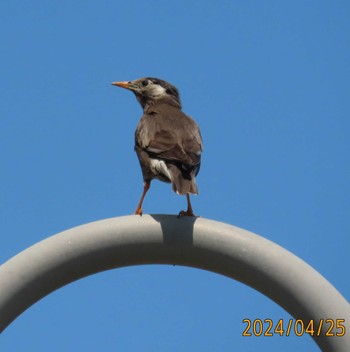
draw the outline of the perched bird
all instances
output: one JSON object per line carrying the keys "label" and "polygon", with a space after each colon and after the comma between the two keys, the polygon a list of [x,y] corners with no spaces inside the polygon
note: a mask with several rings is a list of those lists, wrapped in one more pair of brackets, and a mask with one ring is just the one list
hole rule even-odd
{"label": "perched bird", "polygon": [[143,113],[135,132],[135,148],[143,174],[144,186],[142,195],[134,214],[142,215],[142,204],[153,178],[165,182],[172,183],[172,188],[177,194],[186,195],[187,199],[187,210],[179,212],[179,216],[194,216],[189,194],[199,194],[195,178],[200,169],[202,146],[202,140],[199,128],[193,119],[182,112],[180,98],[177,88],[165,81],[160,79],[147,77],[132,81],[120,82],[113,82],[112,84],[132,91],[143,108]]}

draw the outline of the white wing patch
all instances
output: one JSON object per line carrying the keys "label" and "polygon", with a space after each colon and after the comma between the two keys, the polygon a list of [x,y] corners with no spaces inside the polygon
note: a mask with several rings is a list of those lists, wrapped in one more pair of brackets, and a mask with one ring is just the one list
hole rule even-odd
{"label": "white wing patch", "polygon": [[155,174],[162,174],[166,176],[170,180],[172,179],[171,175],[164,161],[163,160],[153,159],[152,157],[150,165],[151,171]]}
{"label": "white wing patch", "polygon": [[157,154],[162,152],[164,150],[160,149],[147,147],[146,149],[148,152],[155,153]]}

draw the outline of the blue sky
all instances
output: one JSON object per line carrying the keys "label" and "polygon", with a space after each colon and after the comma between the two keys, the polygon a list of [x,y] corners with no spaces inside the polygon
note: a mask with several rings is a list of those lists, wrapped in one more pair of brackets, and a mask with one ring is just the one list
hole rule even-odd
{"label": "blue sky", "polygon": [[[151,76],[167,79],[179,88],[185,112],[195,118],[200,125],[204,141],[202,167],[198,179],[200,195],[192,200],[195,212],[204,217],[233,224],[264,236],[296,254],[320,272],[349,300],[350,168],[349,164],[350,6],[346,1],[102,1],[12,1],[0,3],[1,56],[0,143],[0,264],[31,245],[68,228],[96,220],[129,214],[134,211],[142,188],[141,172],[133,148],[133,133],[142,111],[132,93],[111,86],[109,82]],[[53,293],[26,311],[1,335],[1,351],[73,351],[77,350],[134,351],[274,351],[318,351],[310,337],[242,337],[244,318],[290,319],[289,315],[269,299],[249,287],[222,276],[196,269],[167,266],[140,266],[109,271],[80,280]],[[144,204],[144,213],[178,213],[185,205],[185,199],[174,194],[168,184],[154,182]]]}

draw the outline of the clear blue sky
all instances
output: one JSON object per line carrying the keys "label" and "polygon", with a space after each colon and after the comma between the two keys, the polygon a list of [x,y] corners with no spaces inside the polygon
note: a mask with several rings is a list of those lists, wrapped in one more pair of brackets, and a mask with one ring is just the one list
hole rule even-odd
{"label": "clear blue sky", "polygon": [[[133,148],[134,129],[142,112],[134,96],[128,92],[112,86],[109,82],[151,76],[167,79],[179,88],[185,112],[194,117],[201,127],[204,143],[202,166],[198,179],[200,195],[193,200],[195,212],[204,217],[233,224],[259,234],[279,244],[305,260],[329,280],[346,298],[350,298],[349,268],[350,208],[350,98],[350,4],[346,1],[63,1],[12,1],[0,2],[1,55],[0,144],[0,264],[33,244],[65,229],[99,219],[129,214],[134,211],[142,186],[141,172]],[[142,266],[115,270],[92,276],[58,290],[33,306],[15,321],[0,337],[0,351],[203,351],[318,351],[310,337],[242,337],[244,318],[290,319],[289,315],[263,295],[240,283],[215,274],[194,269],[168,266]],[[185,199],[174,194],[168,184],[154,182],[144,205],[144,213],[178,213],[185,205]]]}

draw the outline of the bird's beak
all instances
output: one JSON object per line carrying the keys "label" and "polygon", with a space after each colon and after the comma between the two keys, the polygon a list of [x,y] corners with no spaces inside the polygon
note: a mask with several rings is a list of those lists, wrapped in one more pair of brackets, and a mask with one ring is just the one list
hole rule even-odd
{"label": "bird's beak", "polygon": [[125,82],[112,82],[112,86],[113,85],[127,89],[132,89],[132,85],[131,82],[123,81]]}

